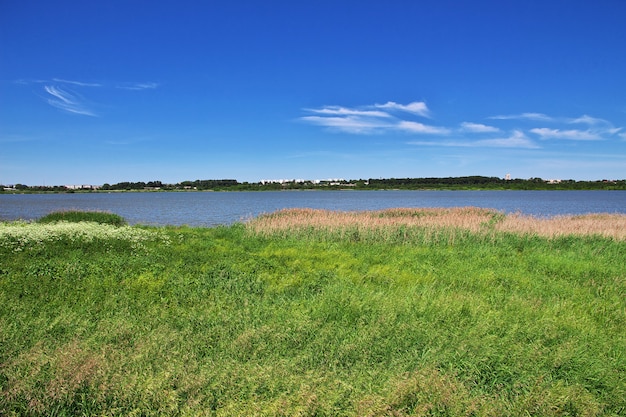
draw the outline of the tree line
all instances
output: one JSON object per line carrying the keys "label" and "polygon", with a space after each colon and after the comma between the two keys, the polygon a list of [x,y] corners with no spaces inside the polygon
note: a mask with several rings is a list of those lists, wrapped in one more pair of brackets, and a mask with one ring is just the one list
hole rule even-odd
{"label": "tree line", "polygon": [[626,180],[607,180],[589,181],[561,180],[546,180],[537,177],[528,179],[504,179],[496,177],[476,176],[467,176],[463,177],[428,178],[378,179],[369,179],[370,188],[387,189],[469,189],[508,190],[569,190],[626,189]]}
{"label": "tree line", "polygon": [[82,192],[105,191],[254,191],[281,190],[336,189],[379,190],[397,189],[406,190],[462,190],[466,189],[501,190],[626,190],[626,180],[607,180],[587,181],[565,180],[553,181],[540,178],[520,179],[504,179],[496,177],[478,176],[464,176],[462,177],[442,177],[369,179],[320,181],[297,180],[274,182],[240,182],[234,179],[212,179],[185,181],[173,184],[168,184],[158,180],[145,182],[121,182],[113,184],[106,183],[101,186],[30,186],[22,184],[8,185],[0,185],[0,192]]}

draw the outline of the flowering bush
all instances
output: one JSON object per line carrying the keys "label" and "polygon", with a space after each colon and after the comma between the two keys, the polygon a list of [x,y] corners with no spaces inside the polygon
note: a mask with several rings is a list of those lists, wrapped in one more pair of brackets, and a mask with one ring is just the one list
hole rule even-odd
{"label": "flowering bush", "polygon": [[159,240],[165,243],[169,243],[169,237],[162,233],[129,226],[117,227],[112,225],[89,222],[59,222],[44,224],[31,223],[19,221],[20,222],[0,223],[0,247],[7,248],[15,252],[41,247],[45,244],[53,242],[65,242],[71,244],[81,244],[95,242],[102,244],[120,242],[129,242],[132,248],[140,248],[143,242],[154,240]]}

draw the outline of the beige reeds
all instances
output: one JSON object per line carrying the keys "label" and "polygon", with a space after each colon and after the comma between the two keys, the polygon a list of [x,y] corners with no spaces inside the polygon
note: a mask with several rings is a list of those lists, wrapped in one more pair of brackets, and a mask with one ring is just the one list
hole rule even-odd
{"label": "beige reeds", "polygon": [[547,237],[553,237],[569,235],[593,235],[607,237],[619,240],[626,240],[626,215],[620,214],[592,214],[572,216],[560,216],[548,218],[538,218],[516,214],[505,216],[502,221],[495,225],[495,229],[501,231],[525,234],[535,234]]}
{"label": "beige reeds", "polygon": [[552,237],[566,235],[596,235],[613,238],[617,240],[626,240],[626,215],[616,214],[594,214],[579,216],[562,216],[550,218],[540,218],[515,214],[506,215],[495,210],[472,207],[458,208],[399,208],[371,211],[346,212],[312,209],[286,209],[257,217],[247,223],[248,229],[256,233],[266,235],[281,234],[305,230],[328,231],[341,233],[349,230],[366,231],[384,231],[397,230],[403,227],[431,229],[437,228],[463,230],[477,233],[497,231]]}
{"label": "beige reeds", "polygon": [[500,214],[497,212],[479,208],[468,207],[464,208],[436,209],[408,209],[402,208],[370,211],[345,212],[314,209],[286,209],[270,214],[262,215],[247,224],[255,232],[268,233],[297,229],[308,228],[328,230],[334,230],[350,228],[357,228],[365,230],[370,230],[384,228],[392,226],[432,226],[462,228],[474,231],[479,231],[484,223],[492,221],[494,217]]}

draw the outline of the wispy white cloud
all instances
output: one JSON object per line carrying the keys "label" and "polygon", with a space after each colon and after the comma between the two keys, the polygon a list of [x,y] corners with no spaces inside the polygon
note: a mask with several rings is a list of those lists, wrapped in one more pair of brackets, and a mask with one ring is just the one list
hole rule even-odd
{"label": "wispy white cloud", "polygon": [[366,117],[385,118],[389,118],[392,116],[387,113],[382,111],[370,110],[366,110],[352,109],[344,107],[338,106],[329,106],[318,109],[305,109],[305,111],[317,114],[321,114],[331,116],[361,116]]}
{"label": "wispy white cloud", "polygon": [[471,145],[468,141],[452,140],[443,140],[439,141],[431,140],[417,140],[408,142],[406,144],[420,146],[455,147],[470,147]]}
{"label": "wispy white cloud", "polygon": [[335,117],[309,116],[301,117],[300,120],[325,127],[335,130],[355,134],[370,134],[392,128],[392,125],[388,123],[382,123],[380,119],[372,118],[366,118],[353,115],[347,115],[342,117]]}
{"label": "wispy white cloud", "polygon": [[48,97],[47,102],[53,106],[69,113],[90,116],[97,116],[92,110],[87,107],[82,97],[74,92],[68,91],[59,87],[51,85],[45,85],[44,89],[52,98]]}
{"label": "wispy white cloud", "polygon": [[340,106],[326,106],[319,108],[308,108],[303,110],[311,115],[302,116],[299,120],[339,131],[355,134],[369,134],[399,132],[415,134],[445,134],[450,132],[449,128],[426,125],[396,113],[409,113],[412,117],[418,116],[427,117],[430,113],[424,102],[414,102],[404,105],[389,101],[384,104],[377,104],[352,108]]}
{"label": "wispy white cloud", "polygon": [[401,121],[393,128],[403,131],[411,133],[426,134],[445,134],[450,133],[450,129],[442,127],[433,126],[425,125],[421,123],[412,121]]}
{"label": "wispy white cloud", "polygon": [[[538,136],[543,139],[557,139],[581,141],[602,140],[610,139],[623,130],[621,127],[615,127],[612,123],[605,119],[584,115],[575,118],[567,117],[554,117],[541,113],[524,113],[516,115],[508,115],[492,116],[488,119],[497,120],[517,120],[524,121],[528,124],[535,122],[535,126],[529,126],[527,131]],[[587,129],[570,129],[573,124],[586,125]],[[551,127],[541,126],[536,126],[536,122],[539,122],[552,125]]]}
{"label": "wispy white cloud", "polygon": [[521,131],[514,131],[511,135],[507,137],[476,140],[453,140],[431,141],[412,141],[407,143],[411,145],[428,146],[455,147],[468,147],[475,148],[479,147],[492,148],[515,148],[536,149],[540,147],[531,140]]}
{"label": "wispy white cloud", "polygon": [[578,140],[601,140],[602,136],[597,132],[593,132],[589,130],[578,130],[574,129],[566,130],[546,128],[534,128],[529,131],[537,135],[544,139],[555,139]]}
{"label": "wispy white cloud", "polygon": [[555,120],[551,117],[541,113],[534,113],[528,112],[530,113],[525,113],[514,115],[500,115],[488,117],[489,119],[500,120],[523,120],[546,121],[551,121]]}
{"label": "wispy white cloud", "polygon": [[17,79],[19,80],[15,80],[14,83],[23,85],[38,84],[47,83],[51,82],[49,80],[31,79]]}
{"label": "wispy white cloud", "polygon": [[571,119],[568,120],[567,123],[576,124],[599,125],[611,125],[611,123],[606,120],[598,118],[596,118],[586,115],[584,115],[577,118]]}
{"label": "wispy white cloud", "polygon": [[79,81],[66,80],[57,78],[54,78],[53,81],[57,83],[71,84],[74,85],[84,87],[102,87],[102,84],[96,83],[91,83]]}
{"label": "wispy white cloud", "polygon": [[495,147],[514,148],[520,148],[535,149],[540,147],[531,140],[521,131],[515,129],[510,136],[503,138],[484,139],[474,142],[475,146]]}
{"label": "wispy white cloud", "polygon": [[541,113],[528,112],[515,115],[501,115],[488,117],[488,119],[499,120],[520,120],[535,121],[556,123],[575,124],[586,124],[590,126],[596,126],[600,125],[605,126],[613,126],[610,122],[604,119],[592,117],[588,115],[584,115],[575,118],[559,117],[554,117]]}
{"label": "wispy white cloud", "polygon": [[427,106],[425,102],[412,102],[406,105],[399,104],[391,101],[384,104],[375,104],[374,107],[394,111],[394,110],[411,113],[416,115],[428,118],[432,117],[431,116],[430,111]]}
{"label": "wispy white cloud", "polygon": [[501,131],[499,128],[482,124],[469,122],[462,122],[461,125],[461,130],[466,132],[481,133],[493,133]]}
{"label": "wispy white cloud", "polygon": [[117,85],[116,88],[128,90],[132,90],[136,91],[143,90],[155,89],[159,87],[159,84],[154,82],[146,82],[142,83],[125,83]]}
{"label": "wispy white cloud", "polygon": [[599,118],[592,117],[587,115],[582,116],[577,118],[567,120],[567,123],[572,124],[585,124],[589,126],[589,131],[595,134],[600,138],[605,138],[619,133],[623,128],[619,127],[615,127],[612,123],[607,120]]}
{"label": "wispy white cloud", "polygon": [[97,112],[93,109],[94,105],[81,94],[77,91],[85,92],[91,88],[105,89],[120,88],[131,90],[141,90],[154,89],[158,88],[159,84],[154,82],[134,83],[124,83],[117,85],[111,82],[107,83],[90,82],[78,80],[72,80],[60,78],[53,78],[48,80],[34,79],[20,79],[15,81],[16,84],[29,85],[35,84],[39,85],[43,84],[43,90],[46,94],[43,98],[48,104],[65,112],[73,114],[88,116],[98,116]]}

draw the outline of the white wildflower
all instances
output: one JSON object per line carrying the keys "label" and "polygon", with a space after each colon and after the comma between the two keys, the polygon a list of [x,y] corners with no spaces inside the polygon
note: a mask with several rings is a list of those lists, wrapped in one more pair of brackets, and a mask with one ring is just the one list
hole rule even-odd
{"label": "white wildflower", "polygon": [[40,246],[46,243],[66,239],[77,243],[99,241],[129,241],[133,248],[141,247],[142,242],[153,240],[161,240],[164,244],[169,244],[169,237],[161,233],[129,226],[120,227],[92,222],[61,222],[44,224],[21,222],[0,223],[0,246],[10,248],[15,252],[30,248]]}

